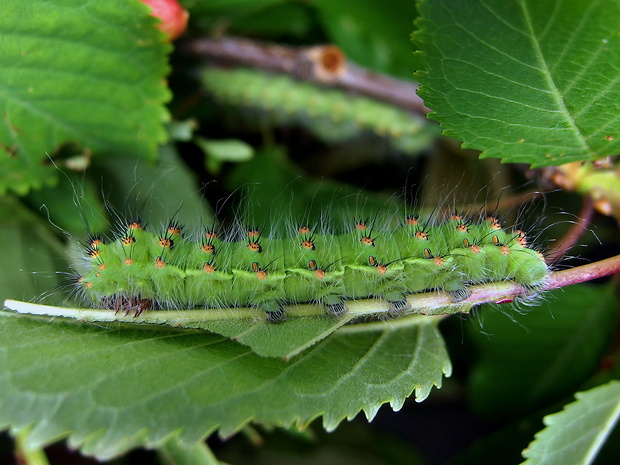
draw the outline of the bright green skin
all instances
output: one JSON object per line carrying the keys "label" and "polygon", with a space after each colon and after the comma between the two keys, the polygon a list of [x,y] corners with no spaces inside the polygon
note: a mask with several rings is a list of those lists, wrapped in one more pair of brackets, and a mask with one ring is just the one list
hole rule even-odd
{"label": "bright green skin", "polygon": [[[349,299],[376,297],[393,302],[402,302],[406,295],[436,289],[454,292],[464,291],[468,285],[511,279],[528,288],[540,288],[548,272],[547,266],[539,253],[521,244],[518,233],[507,233],[488,221],[464,227],[461,220],[449,220],[440,225],[425,228],[419,224],[406,224],[389,233],[373,233],[371,229],[355,229],[339,236],[302,232],[285,239],[250,237],[243,241],[229,242],[214,238],[193,242],[174,232],[168,232],[162,236],[139,229],[127,229],[125,237],[134,238],[124,245],[122,237],[109,244],[92,244],[89,250],[90,268],[78,281],[79,291],[96,306],[110,306],[110,298],[121,296],[148,300],[156,308],[170,308],[256,306],[268,311],[277,311],[283,304],[311,302],[336,305]],[[160,244],[161,237],[172,240],[172,248]]]}

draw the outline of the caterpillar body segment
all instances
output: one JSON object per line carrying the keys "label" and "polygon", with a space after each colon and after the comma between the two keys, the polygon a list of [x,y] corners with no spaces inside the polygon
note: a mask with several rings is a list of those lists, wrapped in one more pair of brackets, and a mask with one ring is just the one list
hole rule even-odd
{"label": "caterpillar body segment", "polygon": [[549,272],[541,253],[528,247],[524,232],[503,230],[493,217],[474,223],[455,215],[443,221],[424,222],[412,217],[405,218],[402,225],[390,231],[378,230],[362,221],[355,222],[349,231],[342,234],[317,233],[303,224],[291,237],[281,238],[263,237],[258,229],[247,229],[240,240],[228,241],[207,230],[199,240],[188,239],[178,224],[173,224],[163,233],[150,232],[140,227],[127,227],[112,241],[93,240],[87,245],[86,268],[76,282],[77,293],[93,306],[137,314],[149,308],[158,309],[255,307],[264,309],[268,321],[277,321],[285,317],[280,310],[286,304],[313,302],[324,304],[328,314],[339,315],[345,312],[347,299],[379,298],[390,302],[390,308],[397,312],[407,308],[406,295],[436,290],[448,291],[458,301],[468,297],[467,286],[510,279],[525,287],[540,288]]}

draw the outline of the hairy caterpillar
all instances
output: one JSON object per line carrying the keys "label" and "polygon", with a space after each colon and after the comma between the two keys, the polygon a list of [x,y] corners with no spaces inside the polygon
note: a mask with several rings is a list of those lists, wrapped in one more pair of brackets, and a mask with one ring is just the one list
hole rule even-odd
{"label": "hairy caterpillar", "polygon": [[352,220],[348,230],[338,235],[310,223],[297,224],[286,237],[271,237],[262,233],[261,228],[251,226],[228,236],[211,228],[204,229],[198,238],[184,234],[182,226],[173,220],[160,232],[148,231],[141,220],[135,219],[122,224],[113,238],[106,240],[100,235],[91,234],[86,243],[86,268],[74,279],[75,293],[90,305],[138,315],[148,309],[256,307],[265,312],[267,321],[277,321],[284,318],[284,305],[313,302],[325,306],[327,313],[336,316],[346,314],[348,301],[367,298],[377,298],[388,302],[392,314],[409,311],[407,296],[434,290],[447,291],[455,302],[467,298],[469,286],[511,280],[526,288],[541,288],[549,271],[541,254],[528,246],[525,232],[504,230],[495,216],[470,219],[456,213],[440,219],[435,216],[404,215],[395,226],[386,218]]}
{"label": "hairy caterpillar", "polygon": [[394,149],[413,154],[427,148],[438,134],[438,129],[423,118],[392,106],[366,97],[352,95],[339,90],[323,88],[313,84],[297,81],[285,75],[274,75],[250,69],[228,69],[208,68],[203,74],[202,78],[206,87],[218,101],[226,105],[241,106],[260,111],[261,115],[274,125],[300,125],[311,131],[318,137],[328,142],[342,142],[366,132],[386,139]]}

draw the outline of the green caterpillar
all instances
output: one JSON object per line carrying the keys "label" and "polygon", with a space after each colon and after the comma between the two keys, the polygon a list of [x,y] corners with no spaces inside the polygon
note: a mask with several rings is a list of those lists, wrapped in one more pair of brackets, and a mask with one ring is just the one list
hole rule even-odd
{"label": "green caterpillar", "polygon": [[395,148],[404,152],[415,154],[427,148],[439,132],[438,128],[419,116],[366,97],[352,95],[339,90],[324,88],[313,84],[297,81],[285,75],[275,75],[249,69],[227,69],[209,68],[203,74],[203,83],[216,99],[224,104],[256,109],[273,125],[285,125],[298,124],[313,132],[316,136],[330,143],[346,141],[365,132],[384,138]]}
{"label": "green caterpillar", "polygon": [[541,254],[528,246],[526,236],[522,231],[504,231],[495,217],[489,217],[475,223],[459,215],[451,215],[442,221],[408,215],[392,230],[379,230],[373,226],[379,222],[354,221],[349,231],[342,234],[328,234],[307,224],[300,225],[286,238],[264,237],[258,228],[246,228],[240,240],[225,240],[212,229],[207,229],[195,240],[185,236],[180,225],[174,221],[160,234],[147,231],[141,221],[126,222],[114,239],[106,241],[100,236],[91,235],[86,244],[86,269],[74,279],[75,292],[90,305],[138,315],[148,309],[256,307],[263,310],[268,321],[276,321],[284,317],[283,306],[290,304],[312,302],[324,305],[328,314],[339,316],[347,311],[347,301],[372,297],[386,300],[395,314],[408,309],[406,295],[436,290],[448,291],[455,301],[467,298],[469,285],[509,280],[531,289],[541,288],[549,270]]}

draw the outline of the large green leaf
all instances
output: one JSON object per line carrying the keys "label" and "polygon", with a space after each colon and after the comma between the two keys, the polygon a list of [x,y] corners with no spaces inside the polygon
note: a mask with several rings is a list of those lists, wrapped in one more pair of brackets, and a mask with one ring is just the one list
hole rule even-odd
{"label": "large green leaf", "polygon": [[562,398],[573,391],[599,368],[600,362],[612,339],[617,318],[617,303],[614,286],[597,286],[582,284],[551,292],[546,297],[549,302],[520,314],[513,312],[507,314],[489,309],[480,315],[482,327],[469,327],[479,358],[473,368],[470,379],[470,399],[475,409],[482,415],[497,416],[521,414]]}
{"label": "large green leaf", "polygon": [[363,409],[371,419],[383,403],[390,402],[396,410],[415,389],[418,402],[427,397],[433,385],[440,386],[443,374],[449,375],[451,370],[443,340],[431,320],[426,325],[369,327],[356,326],[353,330],[342,330],[289,361],[257,356],[248,348],[217,335],[167,329],[156,331],[120,328],[114,329],[0,312],[0,427],[31,428],[29,439],[32,444],[43,444],[68,436],[70,445],[104,460],[141,445],[157,446],[175,433],[184,444],[194,444],[215,429],[229,435],[251,420],[302,425],[322,414],[326,429],[333,429],[343,418],[351,418]]}
{"label": "large green leaf", "polygon": [[432,117],[441,122],[446,134],[462,139],[464,147],[480,149],[483,157],[497,157],[506,162],[529,163],[536,166],[555,165],[578,160],[589,160],[617,154],[620,150],[620,68],[617,63],[620,52],[620,0],[517,0],[424,0],[419,3],[420,15],[413,38],[418,47],[423,71],[416,73],[421,85],[419,93],[433,111]]}
{"label": "large green leaf", "polygon": [[620,382],[612,381],[607,384],[575,395],[577,400],[565,406],[563,411],[545,417],[544,423],[548,426],[536,435],[536,438],[522,454],[527,459],[523,465],[562,465],[567,464],[582,465],[591,464],[620,417]]}
{"label": "large green leaf", "polygon": [[62,144],[74,143],[91,152],[155,158],[157,144],[165,140],[166,133],[162,124],[168,117],[163,104],[169,97],[164,78],[168,70],[166,56],[170,49],[154,18],[149,16],[149,8],[137,0],[110,0],[102,2],[55,0],[0,0],[0,110],[3,115],[0,125],[0,194],[10,188],[19,193],[53,183],[58,173],[47,161],[47,154],[53,155]]}

